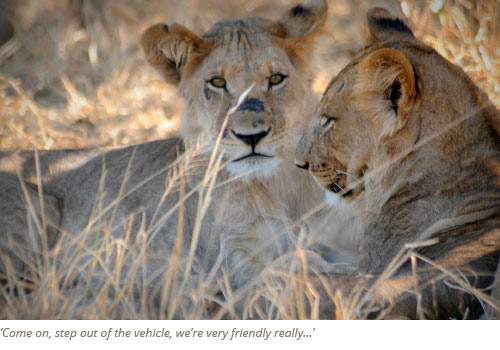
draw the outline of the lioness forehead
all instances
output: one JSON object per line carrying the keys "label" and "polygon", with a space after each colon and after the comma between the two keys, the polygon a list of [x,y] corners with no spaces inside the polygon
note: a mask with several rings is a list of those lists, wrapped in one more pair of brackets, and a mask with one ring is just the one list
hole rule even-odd
{"label": "lioness forehead", "polygon": [[205,69],[210,74],[220,71],[226,71],[230,70],[239,72],[243,71],[247,72],[266,71],[266,74],[271,74],[273,70],[286,70],[285,67],[292,63],[287,53],[278,46],[275,41],[276,37],[267,29],[275,30],[279,28],[269,21],[259,18],[248,18],[246,19],[236,19],[224,20],[217,23],[202,37],[213,44],[214,49],[208,58],[204,61]]}
{"label": "lioness forehead", "polygon": [[271,23],[261,18],[248,18],[246,19],[238,19],[224,20],[217,23],[205,34],[204,33],[203,38],[212,43],[225,46],[229,46],[234,43],[238,45],[244,45],[257,46],[268,45],[271,41],[269,33],[266,28],[271,25]]}
{"label": "lioness forehead", "polygon": [[398,42],[388,42],[371,44],[367,46],[354,56],[354,57],[329,83],[325,91],[323,99],[328,94],[336,94],[337,90],[334,89],[340,82],[352,77],[352,74],[357,74],[360,62],[374,52],[381,49],[387,48],[396,49],[404,52],[408,59],[413,63],[416,69],[419,65],[419,56],[424,55],[428,59],[432,59],[445,65],[449,66],[452,65],[444,59],[431,47],[425,44],[417,42],[412,42],[400,41]]}

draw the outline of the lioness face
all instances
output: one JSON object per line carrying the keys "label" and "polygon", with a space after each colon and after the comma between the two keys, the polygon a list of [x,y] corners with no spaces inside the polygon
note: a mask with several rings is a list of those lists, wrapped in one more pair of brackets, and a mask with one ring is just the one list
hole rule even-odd
{"label": "lioness face", "polygon": [[412,65],[405,55],[397,49],[372,47],[362,52],[331,82],[324,95],[308,128],[298,144],[296,152],[296,165],[309,171],[326,192],[326,199],[332,205],[336,205],[341,200],[352,200],[365,191],[366,172],[371,172],[370,177],[375,179],[375,174],[381,173],[385,163],[415,143],[419,133],[419,118],[411,118],[411,114],[415,114],[418,103],[417,91],[422,91],[418,88]]}
{"label": "lioness face", "polygon": [[[185,134],[196,136],[203,135],[208,142],[211,149],[215,148],[219,134],[220,138],[219,149],[228,163],[227,168],[233,175],[259,178],[271,176],[282,160],[288,156],[289,161],[299,135],[305,128],[304,118],[299,118],[303,104],[310,105],[309,81],[292,63],[288,54],[274,43],[267,32],[243,30],[230,24],[222,36],[222,43],[208,55],[200,66],[199,73],[180,83],[180,90],[186,101],[183,119]],[[237,108],[229,115],[230,108]],[[247,89],[251,90],[241,99]]]}
{"label": "lioness face", "polygon": [[314,100],[310,85],[312,78],[308,72],[312,39],[319,26],[324,20],[326,13],[326,4],[324,0],[314,0],[305,5],[297,5],[289,11],[276,23],[257,18],[228,20],[219,22],[208,32],[201,37],[178,25],[158,25],[151,28],[143,35],[142,44],[150,63],[162,72],[167,82],[178,85],[179,92],[185,101],[181,131],[187,141],[203,139],[211,151],[216,150],[221,153],[231,174],[246,179],[264,179],[272,176],[283,161],[292,162],[293,152],[299,136],[306,128],[308,120],[305,116]]}
{"label": "lioness face", "polygon": [[353,79],[347,74],[341,74],[332,81],[325,93],[308,128],[297,146],[296,161],[297,166],[308,169],[311,174],[325,190],[326,198],[330,205],[336,205],[341,198],[352,199],[363,191],[361,180],[366,169],[366,161],[370,158],[373,145],[373,140],[376,127],[370,118],[365,118],[352,104],[350,99],[354,83]]}

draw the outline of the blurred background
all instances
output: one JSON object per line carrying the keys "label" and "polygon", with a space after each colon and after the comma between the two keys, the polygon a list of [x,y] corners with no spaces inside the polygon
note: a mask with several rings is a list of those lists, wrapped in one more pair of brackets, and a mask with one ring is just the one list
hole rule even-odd
{"label": "blurred background", "polygon": [[[0,148],[47,149],[101,146],[116,146],[153,140],[177,134],[183,101],[175,94],[175,89],[162,82],[158,75],[148,67],[138,44],[140,36],[147,27],[157,22],[179,23],[201,35],[216,22],[225,18],[255,16],[277,19],[283,9],[301,1],[278,0],[0,0]],[[489,95],[495,105],[500,107],[500,0],[465,0],[401,1],[397,0],[329,0],[328,32],[332,34],[322,39],[315,60],[317,74],[313,89],[320,95],[328,82],[363,45],[364,17],[367,9],[374,6],[383,6],[404,18],[414,31],[416,36],[436,49],[447,58],[461,66]]]}

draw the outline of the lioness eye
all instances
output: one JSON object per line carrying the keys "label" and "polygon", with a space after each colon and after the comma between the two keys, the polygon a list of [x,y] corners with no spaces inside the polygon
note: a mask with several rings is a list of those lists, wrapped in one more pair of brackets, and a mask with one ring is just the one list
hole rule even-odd
{"label": "lioness eye", "polygon": [[275,86],[280,84],[284,81],[285,77],[283,74],[277,73],[279,74],[273,74],[269,79],[269,85],[270,87]]}
{"label": "lioness eye", "polygon": [[224,78],[218,77],[213,77],[209,82],[211,85],[217,88],[225,88],[226,86],[226,81]]}

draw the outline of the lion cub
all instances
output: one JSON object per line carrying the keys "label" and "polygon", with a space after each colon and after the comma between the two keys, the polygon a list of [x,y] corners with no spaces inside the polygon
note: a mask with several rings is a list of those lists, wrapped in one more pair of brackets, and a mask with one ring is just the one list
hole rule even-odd
{"label": "lion cub", "polygon": [[[358,309],[363,317],[376,315],[380,317],[395,316],[426,318],[477,318],[484,312],[483,306],[495,303],[487,296],[500,258],[500,114],[488,98],[460,68],[446,60],[430,47],[419,42],[406,25],[383,9],[373,9],[368,14],[368,23],[373,43],[364,49],[331,81],[308,128],[297,147],[296,160],[298,166],[305,169],[321,183],[331,205],[348,202],[355,208],[364,228],[358,240],[360,278],[331,274],[330,284],[346,295],[364,295]],[[324,311],[332,317],[333,307]]]}

